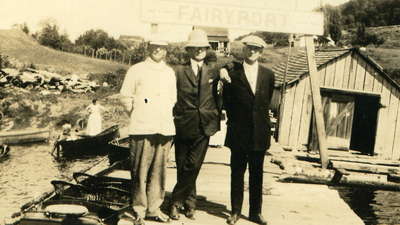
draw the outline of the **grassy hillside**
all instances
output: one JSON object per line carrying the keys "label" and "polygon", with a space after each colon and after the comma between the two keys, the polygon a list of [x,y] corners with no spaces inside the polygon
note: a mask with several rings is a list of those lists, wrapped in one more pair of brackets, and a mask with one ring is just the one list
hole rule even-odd
{"label": "grassy hillside", "polygon": [[113,71],[122,68],[127,68],[127,65],[120,64],[104,60],[94,59],[80,55],[58,51],[43,46],[39,44],[33,39],[24,33],[18,30],[0,30],[0,54],[9,56],[18,60],[24,63],[32,63],[37,67],[41,69],[45,69],[57,72],[82,74],[93,73],[101,73]]}
{"label": "grassy hillside", "polygon": [[[400,69],[400,26],[386,26],[384,27],[372,27],[366,28],[366,33],[372,33],[376,34],[380,37],[384,38],[385,42],[381,45],[378,48],[372,45],[368,46],[367,49],[366,54],[371,57],[385,69]],[[343,35],[344,42],[349,41],[350,35]]]}
{"label": "grassy hillside", "polygon": [[367,49],[366,53],[382,66],[385,69],[400,69],[400,49],[398,48],[367,48]]}
{"label": "grassy hillside", "polygon": [[366,32],[373,33],[377,34],[379,37],[383,37],[385,40],[384,44],[379,47],[386,48],[400,48],[400,26],[385,26],[383,27],[371,27],[366,29]]}

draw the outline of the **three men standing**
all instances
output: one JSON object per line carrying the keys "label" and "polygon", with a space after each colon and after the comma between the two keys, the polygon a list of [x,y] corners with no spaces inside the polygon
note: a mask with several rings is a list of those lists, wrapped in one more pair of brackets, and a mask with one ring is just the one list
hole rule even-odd
{"label": "three men standing", "polygon": [[[173,190],[169,217],[177,221],[183,208],[186,218],[195,219],[196,199],[196,181],[207,151],[210,137],[219,130],[222,102],[217,89],[220,76],[204,62],[209,44],[206,33],[201,30],[192,30],[185,48],[190,58],[189,64],[177,67],[175,73],[164,61],[167,42],[151,41],[149,47],[150,56],[146,60],[131,67],[128,71],[121,89],[124,104],[131,117],[129,126],[133,185],[133,210],[136,215],[135,225],[143,225],[146,218],[161,222],[168,222],[169,218],[160,211],[160,206],[164,199],[167,157],[176,129],[175,144],[175,158],[177,166],[177,182]],[[233,225],[239,220],[243,204],[244,176],[248,163],[249,167],[250,204],[249,219],[259,224],[266,225],[267,223],[261,215],[262,207],[263,165],[266,150],[270,147],[270,125],[268,111],[274,87],[274,76],[272,71],[258,64],[258,60],[266,44],[261,38],[253,36],[243,38],[245,59],[243,63],[234,63],[228,70],[229,75],[221,79],[226,81],[223,88],[223,100],[228,119],[226,144],[231,150],[231,200],[232,212],[226,223]]]}
{"label": "three men standing", "polygon": [[132,205],[135,216],[134,225],[144,225],[144,218],[161,222],[168,222],[169,218],[159,210],[164,198],[165,193],[166,165],[175,130],[173,119],[173,108],[177,100],[176,81],[175,75],[173,69],[165,64],[166,49],[167,43],[159,40],[154,40],[149,42],[148,50],[149,56],[146,60],[132,66],[127,73],[120,92],[125,108],[130,115],[129,132],[131,139],[130,146],[131,172],[131,176],[133,180],[132,201]]}
{"label": "three men standing", "polygon": [[227,132],[225,144],[231,149],[231,205],[232,209],[230,217],[227,219],[227,223],[231,225],[235,224],[240,217],[243,203],[244,177],[247,165],[249,166],[249,198],[250,202],[249,219],[254,222],[259,224],[266,225],[267,223],[261,215],[262,207],[263,164],[266,150],[270,147],[271,132],[271,128],[268,111],[274,88],[274,75],[272,71],[260,65],[258,61],[266,44],[262,39],[256,36],[251,35],[242,39],[244,59],[243,63],[234,62],[232,66],[228,68],[229,77],[226,76],[223,93],[223,100],[228,119],[227,124]]}
{"label": "three men standing", "polygon": [[177,167],[177,182],[173,190],[172,197],[172,202],[170,210],[170,217],[177,221],[180,217],[179,212],[184,208],[185,216],[194,220],[196,204],[196,180],[205,157],[208,147],[210,136],[217,132],[220,126],[220,112],[219,108],[220,104],[217,94],[218,75],[207,65],[204,62],[207,50],[210,46],[205,32],[201,30],[194,30],[190,33],[188,42],[185,48],[190,58],[189,64],[178,67],[176,73],[178,96],[177,104],[174,108],[174,113],[176,130],[175,145],[175,156]]}

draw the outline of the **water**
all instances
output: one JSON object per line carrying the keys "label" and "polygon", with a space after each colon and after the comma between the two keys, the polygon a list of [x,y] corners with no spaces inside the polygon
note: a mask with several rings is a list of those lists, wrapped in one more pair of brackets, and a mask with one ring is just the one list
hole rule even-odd
{"label": "water", "polygon": [[[56,161],[49,153],[51,150],[51,146],[47,144],[35,144],[37,145],[15,146],[11,146],[11,150],[7,158],[0,160],[0,225],[4,221],[3,218],[10,215],[15,212],[19,211],[21,205],[42,194],[43,192],[52,189],[50,181],[57,179],[66,180],[72,178],[72,173],[86,169],[99,162],[104,157],[100,156],[66,161]],[[344,200],[365,223],[367,225],[376,225],[380,224],[393,225],[400,225],[400,192],[382,191],[363,188],[335,187]]]}
{"label": "water", "polygon": [[367,225],[379,225],[383,224],[388,225],[400,225],[400,192],[384,191],[380,190],[376,190],[365,188],[359,188],[339,187],[341,188],[336,188],[339,192],[340,195],[344,200],[353,210],[365,223]]}
{"label": "water", "polygon": [[72,178],[72,173],[86,169],[100,161],[104,157],[98,156],[82,159],[78,159],[66,161],[56,161],[49,153],[52,147],[48,144],[34,144],[36,145],[12,146],[8,156],[0,161],[0,225],[4,221],[3,218],[11,215],[11,213],[19,211],[21,205],[31,200],[35,197],[52,188],[50,181],[57,179],[66,180]]}

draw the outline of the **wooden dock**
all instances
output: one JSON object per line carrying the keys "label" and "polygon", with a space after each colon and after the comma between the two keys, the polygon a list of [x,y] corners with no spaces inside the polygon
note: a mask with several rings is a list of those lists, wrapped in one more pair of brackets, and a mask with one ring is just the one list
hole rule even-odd
{"label": "wooden dock", "polygon": [[[293,183],[286,183],[278,182],[278,178],[282,175],[284,171],[274,164],[270,162],[273,156],[267,156],[264,163],[263,214],[270,225],[316,225],[327,224],[358,225],[365,224],[341,198],[336,190],[331,189],[326,185],[317,185]],[[210,148],[207,154],[197,182],[197,192],[199,196],[198,207],[195,221],[186,218],[182,215],[180,221],[172,221],[170,225],[196,225],[213,224],[217,225],[226,224],[225,221],[230,212],[230,169],[229,165],[230,153],[229,149],[225,148]],[[176,181],[176,168],[169,168],[167,174],[167,205],[170,195],[170,193]],[[248,192],[246,189],[242,213],[243,217],[237,222],[238,225],[255,224],[247,220],[249,207],[248,202]],[[271,152],[279,152],[283,151],[279,145],[276,144],[272,147]],[[248,178],[246,172],[245,185],[245,190],[248,184]],[[157,224],[147,220],[145,224]],[[171,150],[171,156],[173,161],[173,153]],[[326,205],[329,201],[329,207]]]}

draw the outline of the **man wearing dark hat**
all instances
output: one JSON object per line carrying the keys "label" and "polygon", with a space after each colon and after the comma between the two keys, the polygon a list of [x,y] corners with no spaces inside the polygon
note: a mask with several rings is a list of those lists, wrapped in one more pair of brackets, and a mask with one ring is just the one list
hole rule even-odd
{"label": "man wearing dark hat", "polygon": [[[166,165],[175,130],[173,119],[173,108],[177,99],[176,78],[173,69],[164,62],[166,54],[167,42],[158,37],[154,37],[149,43],[148,49],[149,55],[143,62],[135,64],[128,70],[121,88],[121,99],[130,117],[129,126],[130,143],[131,175],[133,180],[132,199],[132,208],[135,215],[128,218],[121,218],[119,224],[125,224],[144,225],[144,219],[160,222],[169,222],[169,217],[161,212],[160,208],[165,196]],[[133,217],[135,221],[128,221]]]}
{"label": "man wearing dark hat", "polygon": [[242,63],[234,62],[228,69],[229,76],[224,78],[222,69],[221,74],[221,78],[225,81],[223,91],[223,100],[228,119],[227,124],[227,132],[225,145],[231,149],[231,205],[232,209],[230,217],[227,219],[227,223],[231,225],[235,224],[240,217],[243,203],[244,177],[247,165],[249,166],[249,202],[250,200],[249,220],[259,224],[266,225],[267,223],[262,216],[262,197],[263,175],[263,164],[266,151],[270,146],[270,122],[268,116],[268,111],[274,88],[274,75],[272,71],[260,65],[258,61],[266,44],[262,39],[256,36],[250,35],[242,39],[244,45],[243,49],[244,59]]}
{"label": "man wearing dark hat", "polygon": [[177,182],[173,190],[172,197],[172,202],[170,210],[170,217],[177,221],[180,217],[180,212],[183,208],[185,216],[194,220],[196,204],[196,181],[208,148],[209,140],[210,136],[219,131],[220,121],[220,115],[218,106],[217,85],[219,77],[204,61],[209,44],[206,33],[201,30],[194,30],[190,33],[188,42],[185,47],[191,61],[186,65],[178,67],[176,70],[178,97],[177,103],[174,109],[174,120],[176,129],[175,144],[175,156],[177,167]]}

